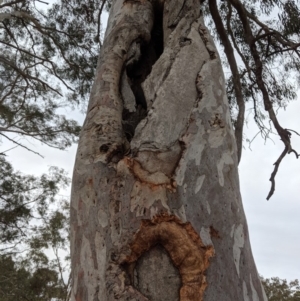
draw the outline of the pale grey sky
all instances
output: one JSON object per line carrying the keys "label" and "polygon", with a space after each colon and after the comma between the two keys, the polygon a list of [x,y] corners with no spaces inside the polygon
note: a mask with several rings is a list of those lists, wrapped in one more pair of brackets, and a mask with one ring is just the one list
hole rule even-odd
{"label": "pale grey sky", "polygon": [[[300,160],[295,158],[295,154],[290,154],[285,158],[280,167],[276,179],[276,191],[270,200],[266,202],[266,197],[269,191],[270,187],[269,177],[273,169],[273,164],[277,159],[283,148],[283,143],[275,136],[275,144],[271,141],[265,142],[258,136],[252,145],[252,152],[247,147],[243,152],[243,156],[239,167],[240,175],[241,191],[249,228],[252,248],[257,266],[258,271],[265,277],[277,276],[281,278],[294,279],[300,279]],[[286,111],[279,112],[279,119],[283,127],[300,131],[300,121],[299,117],[300,107],[300,100],[290,103]],[[293,133],[292,138],[293,147],[300,152],[300,137]],[[246,130],[246,134],[250,136],[255,134],[257,130],[252,122]]]}

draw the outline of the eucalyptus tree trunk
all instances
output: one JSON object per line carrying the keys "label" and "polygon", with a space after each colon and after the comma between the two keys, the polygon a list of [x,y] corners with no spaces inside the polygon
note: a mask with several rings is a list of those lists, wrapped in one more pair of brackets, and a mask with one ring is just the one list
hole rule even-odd
{"label": "eucalyptus tree trunk", "polygon": [[219,56],[201,16],[201,5],[198,0],[154,1],[145,0],[133,1],[115,0],[111,9],[105,39],[100,56],[87,114],[80,139],[74,172],[71,211],[72,300],[83,301],[140,300],[162,301],[173,300],[187,301],[266,300],[252,256],[246,220],[241,200],[237,166],[237,152],[225,90],[225,83]]}

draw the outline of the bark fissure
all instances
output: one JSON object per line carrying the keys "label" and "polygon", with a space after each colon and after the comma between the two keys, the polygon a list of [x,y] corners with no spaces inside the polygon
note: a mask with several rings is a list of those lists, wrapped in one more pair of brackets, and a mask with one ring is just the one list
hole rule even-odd
{"label": "bark fissure", "polygon": [[[158,1],[152,3],[153,11],[153,27],[151,31],[151,37],[149,41],[137,40],[132,43],[128,54],[128,58],[126,62],[122,77],[120,90],[123,98],[124,106],[122,116],[123,129],[127,139],[130,143],[134,135],[135,129],[141,120],[147,116],[147,103],[142,86],[142,84],[151,72],[153,66],[163,52],[163,4]],[[132,93],[126,91],[126,86],[130,87]]]}

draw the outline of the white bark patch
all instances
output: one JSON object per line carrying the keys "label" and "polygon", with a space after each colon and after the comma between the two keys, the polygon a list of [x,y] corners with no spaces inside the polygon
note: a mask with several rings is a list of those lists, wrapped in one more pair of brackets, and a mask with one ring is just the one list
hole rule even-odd
{"label": "white bark patch", "polygon": [[[150,74],[142,84],[142,89],[143,87],[145,97],[147,101],[147,106],[151,107],[154,100],[157,94],[158,89],[160,88],[164,79],[165,74],[165,70],[169,70],[171,63],[171,57],[174,56],[173,53],[174,49],[166,48],[165,48],[163,53],[162,54],[152,67],[151,73]],[[151,108],[148,112],[148,117],[152,112]]]}
{"label": "white bark patch", "polygon": [[174,209],[174,214],[180,218],[183,222],[186,222],[187,218],[186,220],[186,214],[184,205],[182,205],[179,209],[175,210]]}
{"label": "white bark patch", "polygon": [[233,165],[234,163],[231,153],[229,151],[224,153],[223,153],[221,158],[217,164],[218,175],[219,179],[219,184],[222,186],[224,186],[224,180],[223,169],[225,164],[228,165]]}
{"label": "white bark patch", "polygon": [[224,139],[225,135],[226,137],[226,132],[225,128],[219,128],[217,129],[211,130],[209,134],[208,141],[211,148],[217,148],[223,145]]}
{"label": "white bark patch", "polygon": [[119,13],[122,11],[123,1],[121,0],[117,0],[119,1],[114,1],[114,5],[112,5],[110,12],[108,21],[107,26],[105,33],[105,38],[110,34],[112,30],[114,25],[117,23],[118,17],[118,16],[122,15]]}
{"label": "white bark patch", "polygon": [[89,241],[83,234],[82,239],[82,243],[80,256],[81,266],[84,272],[84,282],[86,286],[87,290],[87,300],[93,300],[98,284],[99,284],[97,280],[97,272],[94,268],[94,264],[92,258],[92,254]]}
{"label": "white bark patch", "polygon": [[[74,277],[74,280],[72,290],[73,293],[77,291],[78,281],[78,277]],[[74,275],[78,275],[78,267],[76,267],[74,271]],[[74,301],[76,300],[74,294],[72,294],[71,300]]]}
{"label": "white bark patch", "polygon": [[106,296],[105,278],[106,262],[106,247],[104,237],[98,232],[96,233],[95,242],[96,250],[97,254],[98,272],[98,280],[99,288],[98,299],[101,300],[105,300]]}
{"label": "white bark patch", "polygon": [[261,283],[261,285],[263,296],[263,301],[268,301],[267,295],[266,295],[264,287],[262,285]]}
{"label": "white bark patch", "polygon": [[211,213],[211,209],[209,204],[207,200],[206,202],[207,208],[208,213],[210,214]]}
{"label": "white bark patch", "polygon": [[138,181],[136,181],[131,192],[131,212],[136,211],[136,216],[143,216],[144,214],[144,209],[148,209],[153,205],[155,201],[160,201],[164,208],[166,208],[169,213],[170,213],[170,209],[168,205],[167,204],[167,198],[166,189],[163,185],[159,185],[151,188],[146,184],[144,184]]}
{"label": "white bark patch", "polygon": [[197,180],[195,187],[195,194],[199,192],[201,188],[205,178],[205,175],[202,175],[198,177]]}
{"label": "white bark patch", "polygon": [[156,207],[151,207],[150,210],[150,217],[151,219],[158,214],[158,208]]}
{"label": "white bark patch", "polygon": [[[206,108],[208,112],[213,112],[213,107],[214,109],[217,105],[217,101],[214,92],[216,83],[211,79],[215,77],[215,74],[211,74],[213,69],[215,71],[219,69],[218,62],[217,60],[213,60],[207,62],[203,65],[201,70],[198,75],[199,78],[201,78],[200,86],[199,87],[203,94],[202,97],[201,101],[199,105],[198,110],[200,113]],[[219,71],[222,72],[222,70]]]}
{"label": "white bark patch", "polygon": [[236,268],[238,276],[240,272],[239,269],[240,259],[241,249],[242,247],[243,249],[245,241],[244,238],[244,232],[243,225],[241,224],[237,226],[234,231],[234,236],[233,255],[234,261]]}
{"label": "white bark patch", "polygon": [[244,301],[250,301],[249,294],[248,293],[247,286],[244,280],[243,283],[243,293]]}
{"label": "white bark patch", "polygon": [[203,151],[205,147],[205,140],[202,138],[205,133],[204,127],[201,120],[197,120],[197,124],[198,128],[197,132],[194,134],[189,134],[185,135],[182,137],[182,141],[186,143],[187,148],[179,163],[178,169],[176,170],[176,174],[175,179],[177,184],[181,186],[183,185],[186,169],[187,169],[187,165],[191,160],[195,160],[195,165],[200,165],[201,157]]}
{"label": "white bark patch", "polygon": [[252,301],[259,301],[259,297],[257,291],[256,291],[252,281],[252,277],[250,273],[250,283],[252,294]]}
{"label": "white bark patch", "polygon": [[211,239],[210,233],[210,229],[205,227],[202,227],[200,232],[200,236],[202,241],[205,246],[211,246],[209,245],[213,246],[213,243]]}
{"label": "white bark patch", "polygon": [[99,209],[98,213],[98,217],[99,223],[102,227],[103,228],[107,226],[108,224],[108,218],[106,213],[103,209]]}

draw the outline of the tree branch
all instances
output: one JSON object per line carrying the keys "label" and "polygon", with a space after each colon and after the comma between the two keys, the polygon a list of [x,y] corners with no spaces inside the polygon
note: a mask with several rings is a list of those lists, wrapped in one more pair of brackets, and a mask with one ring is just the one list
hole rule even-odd
{"label": "tree branch", "polygon": [[209,0],[209,8],[216,27],[218,33],[222,42],[227,59],[232,73],[233,79],[233,84],[235,92],[238,109],[238,114],[237,119],[235,125],[235,135],[237,147],[238,159],[238,163],[240,162],[242,150],[243,130],[245,110],[245,105],[242,92],[242,88],[240,80],[240,76],[234,54],[234,51],[229,39],[228,40],[228,35],[225,29],[220,15],[218,9],[216,0]]}
{"label": "tree branch", "polygon": [[101,6],[99,10],[98,17],[98,21],[97,34],[96,39],[97,37],[100,47],[102,46],[102,45],[100,37],[100,32],[101,20],[101,16],[104,6],[106,2],[106,0],[102,0],[102,2]]}
{"label": "tree branch", "polygon": [[272,182],[271,189],[269,194],[267,197],[267,201],[271,197],[275,190],[275,177],[277,173],[280,163],[287,153],[293,152],[292,151],[291,143],[290,139],[291,133],[281,127],[279,123],[273,108],[272,101],[271,101],[265,84],[263,78],[263,65],[258,51],[256,46],[255,39],[252,32],[251,27],[248,20],[249,14],[242,3],[238,0],[229,0],[230,2],[236,10],[239,16],[242,23],[245,34],[245,39],[250,49],[251,54],[255,63],[255,71],[256,81],[259,88],[263,96],[263,100],[265,109],[268,113],[269,117],[285,146],[284,150],[274,165],[275,165],[273,173],[271,175],[270,181]]}
{"label": "tree branch", "polygon": [[6,135],[2,133],[0,133],[0,135],[1,135],[7,139],[15,144],[17,144],[17,145],[22,147],[35,154],[36,154],[42,158],[45,158],[39,153],[34,151],[22,144],[18,142],[13,139],[12,139]]}

